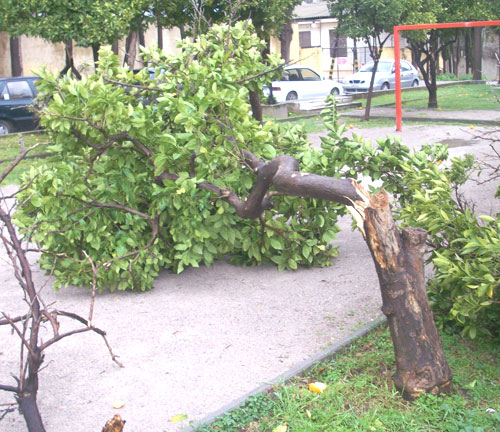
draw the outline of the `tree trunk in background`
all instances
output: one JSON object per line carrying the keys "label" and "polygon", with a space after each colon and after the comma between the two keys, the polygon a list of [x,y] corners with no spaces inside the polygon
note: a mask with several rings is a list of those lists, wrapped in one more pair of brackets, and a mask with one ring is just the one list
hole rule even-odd
{"label": "tree trunk in background", "polygon": [[263,119],[262,114],[262,107],[260,101],[259,93],[256,91],[251,90],[249,93],[250,102],[252,110],[252,115],[255,119],[261,123]]}
{"label": "tree trunk in background", "polygon": [[116,55],[120,54],[119,53],[119,46],[118,41],[114,41],[116,42],[113,42],[111,46],[112,52]]}
{"label": "tree trunk in background", "polygon": [[163,50],[163,30],[162,26],[158,24],[157,27],[157,40],[158,48],[161,50]]}
{"label": "tree trunk in background", "polygon": [[471,68],[471,47],[470,49],[471,42],[470,29],[466,29],[465,34],[465,52],[466,66],[465,73],[467,74],[470,72]]}
{"label": "tree trunk in background", "polygon": [[11,66],[11,74],[13,77],[18,76],[23,76],[22,50],[21,43],[18,37],[14,37],[10,36],[10,44]]}
{"label": "tree trunk in background", "polygon": [[366,121],[370,120],[371,103],[373,95],[375,75],[377,70],[380,57],[381,53],[377,51],[377,53],[373,52],[372,56],[374,63],[373,71],[370,78],[370,83],[366,100],[365,110],[362,119]]}
{"label": "tree trunk in background", "polygon": [[460,38],[458,34],[456,37],[456,46],[454,51],[453,60],[453,68],[452,72],[456,75],[458,76],[458,68],[460,61]]}
{"label": "tree trunk in background", "polygon": [[137,52],[138,31],[134,30],[130,32],[130,33],[126,40],[126,52],[124,60],[124,64],[127,64],[130,69],[134,69]]}
{"label": "tree trunk in background", "polygon": [[94,65],[94,70],[97,71],[97,63],[99,59],[99,54],[100,44],[96,43],[97,44],[92,44],[92,48]]}
{"label": "tree trunk in background", "polygon": [[358,48],[357,50],[357,41],[355,38],[353,41],[353,73],[357,72],[359,69]]}
{"label": "tree trunk in background", "polygon": [[145,39],[144,30],[141,28],[138,32],[139,47],[140,46],[145,47]]}
{"label": "tree trunk in background", "polygon": [[482,80],[482,33],[483,27],[473,27],[472,32],[473,30],[473,47],[472,45],[473,53],[472,59],[473,61],[472,70],[473,76],[473,80]]}
{"label": "tree trunk in background", "polygon": [[70,40],[64,42],[65,46],[65,66],[61,72],[60,71],[60,76],[62,76],[66,74],[70,69],[72,71],[71,72],[76,78],[80,80],[82,78],[81,75],[74,65],[73,52],[73,42],[74,41]]}
{"label": "tree trunk in background", "polygon": [[437,88],[436,73],[435,62],[433,58],[431,58],[429,68],[429,86],[427,86],[429,95],[428,98],[428,108],[438,108],[437,93]]}
{"label": "tree trunk in background", "polygon": [[292,40],[293,32],[291,21],[288,21],[284,26],[281,33],[279,38],[281,46],[280,50],[281,56],[286,63],[290,63],[290,45]]}

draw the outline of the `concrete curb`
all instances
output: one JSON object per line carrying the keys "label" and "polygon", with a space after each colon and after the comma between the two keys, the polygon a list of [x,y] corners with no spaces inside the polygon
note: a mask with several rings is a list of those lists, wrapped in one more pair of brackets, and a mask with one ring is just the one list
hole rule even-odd
{"label": "concrete curb", "polygon": [[365,335],[377,327],[386,322],[385,315],[367,324],[360,329],[354,332],[335,343],[331,346],[319,352],[303,362],[255,389],[199,420],[194,422],[189,426],[182,428],[182,432],[195,432],[197,428],[213,423],[218,418],[244,404],[247,399],[257,394],[269,392],[276,385],[285,383],[294,377],[301,374],[318,362],[335,357],[338,351],[354,342],[357,339]]}

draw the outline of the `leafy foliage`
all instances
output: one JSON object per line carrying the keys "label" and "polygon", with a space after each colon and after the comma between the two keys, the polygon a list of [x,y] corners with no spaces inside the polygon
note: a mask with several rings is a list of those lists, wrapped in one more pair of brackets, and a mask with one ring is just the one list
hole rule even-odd
{"label": "leafy foliage", "polygon": [[365,141],[359,136],[349,139],[343,135],[346,125],[339,125],[334,113],[329,112],[325,122],[330,130],[328,137],[323,139],[323,152],[329,161],[335,161],[325,171],[325,175],[345,175],[363,181],[367,179],[381,180],[385,189],[393,195],[397,204],[393,212],[405,225],[424,228],[428,231],[428,242],[430,249],[429,261],[434,264],[434,276],[428,284],[430,300],[442,323],[452,323],[463,329],[463,333],[473,338],[479,332],[492,332],[498,335],[500,321],[499,294],[500,268],[500,216],[482,215],[478,217],[461,199],[459,189],[468,179],[475,166],[474,158],[468,155],[463,158],[449,158],[446,145],[423,146],[419,151],[412,152],[396,138],[380,139],[374,144]]}
{"label": "leafy foliage", "polygon": [[146,71],[136,74],[119,66],[118,59],[109,52],[102,53],[98,73],[78,82],[67,76],[60,80],[45,71],[41,71],[40,94],[49,101],[41,111],[41,123],[48,132],[53,144],[49,151],[57,153],[47,166],[32,169],[26,179],[28,186],[20,199],[17,222],[24,232],[33,232],[33,238],[45,251],[41,259],[41,267],[55,274],[57,287],[66,284],[89,285],[92,280],[91,262],[97,267],[100,289],[149,289],[161,267],[180,273],[187,266],[210,265],[215,259],[229,256],[232,262],[243,264],[276,263],[280,269],[295,269],[300,265],[328,265],[337,250],[328,244],[337,232],[335,208],[318,201],[282,196],[273,197],[275,207],[257,220],[241,220],[230,205],[202,185],[207,183],[245,197],[253,187],[254,172],[246,166],[242,151],[249,150],[262,159],[269,160],[281,153],[296,155],[306,169],[329,165],[320,152],[311,150],[300,128],[283,129],[272,121],[261,125],[252,119],[247,101],[249,89],[259,90],[268,79],[262,74],[280,64],[277,57],[268,58],[269,66],[264,65],[260,54],[263,44],[253,33],[249,23],[241,22],[232,27],[216,26],[194,43],[182,42],[180,54],[168,56],[154,50],[144,52],[145,59],[157,69],[152,79]]}
{"label": "leafy foliage", "polygon": [[24,34],[41,37],[52,42],[64,42],[73,39],[77,45],[88,46],[95,44],[111,43],[120,38],[127,33],[131,21],[142,0],[134,0],[126,3],[116,0],[95,1],[91,0],[81,0],[69,2],[64,0],[36,1],[0,0],[0,10],[5,29],[12,35],[20,35]]}

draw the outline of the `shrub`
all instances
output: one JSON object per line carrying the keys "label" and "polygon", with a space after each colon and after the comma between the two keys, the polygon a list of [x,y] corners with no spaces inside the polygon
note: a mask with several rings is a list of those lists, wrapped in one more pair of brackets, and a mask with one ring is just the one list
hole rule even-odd
{"label": "shrub", "polygon": [[436,80],[439,81],[455,81],[460,79],[455,75],[456,74],[451,73],[441,73],[436,76]]}
{"label": "shrub", "polygon": [[[393,210],[402,225],[420,227],[428,230],[429,263],[433,263],[434,275],[427,285],[431,303],[442,325],[449,325],[462,329],[463,334],[473,338],[479,331],[499,336],[500,322],[500,216],[476,215],[460,198],[460,188],[470,176],[476,165],[473,156],[449,159],[447,147],[442,145],[425,146],[413,153],[396,138],[379,139],[374,145],[365,141],[359,136],[349,139],[343,135],[345,125],[339,125],[336,116],[329,112],[325,120],[330,131],[329,136],[323,140],[324,153],[330,162],[328,175],[339,175],[335,168],[339,168],[343,175],[362,181],[368,177],[372,180],[382,180],[383,187],[394,196],[396,205]],[[500,187],[495,197],[500,197]]]}

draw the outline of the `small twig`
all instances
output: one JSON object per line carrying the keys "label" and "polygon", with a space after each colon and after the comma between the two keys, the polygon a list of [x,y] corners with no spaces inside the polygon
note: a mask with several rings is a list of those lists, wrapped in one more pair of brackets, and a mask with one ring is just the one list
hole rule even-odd
{"label": "small twig", "polygon": [[125,87],[129,87],[138,89],[146,91],[163,92],[165,92],[165,90],[157,87],[150,87],[136,84],[126,83],[121,82],[116,80],[114,80],[104,77],[104,81],[113,84]]}
{"label": "small twig", "polygon": [[88,323],[89,326],[93,325],[92,324],[93,314],[95,299],[97,283],[97,271],[93,261],[87,253],[83,249],[83,253],[89,262],[91,266],[93,275],[92,286],[91,296],[90,307]]}

